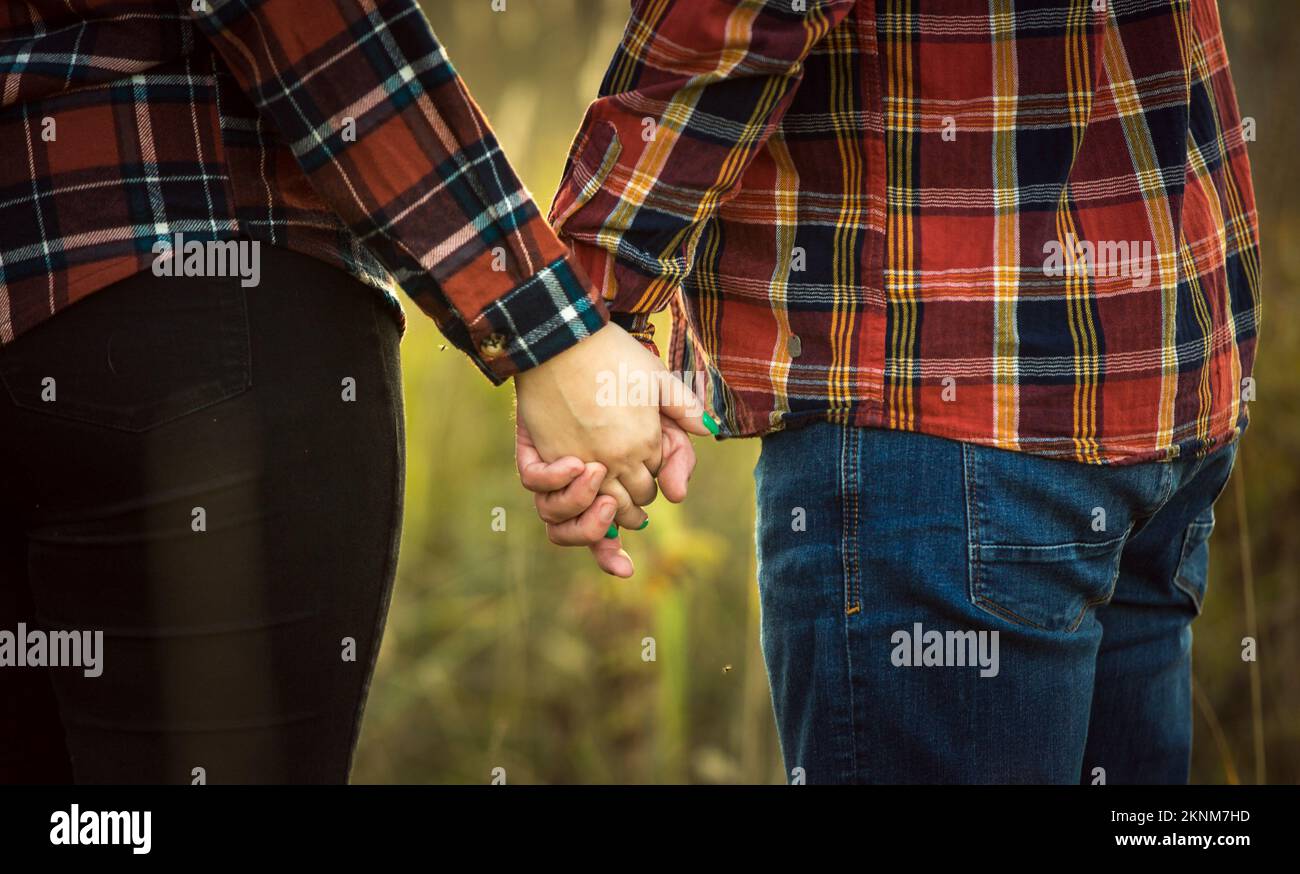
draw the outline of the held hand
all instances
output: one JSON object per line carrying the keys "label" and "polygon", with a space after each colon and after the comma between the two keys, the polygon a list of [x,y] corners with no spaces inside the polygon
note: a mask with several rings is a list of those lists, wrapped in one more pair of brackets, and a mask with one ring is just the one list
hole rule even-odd
{"label": "held hand", "polygon": [[[558,545],[589,547],[597,563],[607,574],[626,578],[633,574],[634,566],[619,537],[607,538],[617,505],[615,499],[598,493],[606,471],[600,463],[584,463],[576,457],[568,456],[549,463],[542,460],[522,420],[517,420],[516,456],[521,483],[535,494],[535,503],[552,542]],[[672,502],[679,502],[686,497],[688,482],[697,461],[689,437],[673,419],[661,415],[663,463],[659,471],[659,485],[665,497]]]}
{"label": "held hand", "polygon": [[640,507],[653,501],[657,493],[655,478],[665,460],[661,414],[675,422],[680,429],[702,435],[710,433],[702,418],[706,413],[697,398],[665,368],[662,362],[616,324],[610,324],[545,363],[515,376],[519,422],[541,462],[554,462],[570,457],[603,466],[604,476],[596,491],[616,502],[615,520],[622,528],[641,528],[647,517]]}

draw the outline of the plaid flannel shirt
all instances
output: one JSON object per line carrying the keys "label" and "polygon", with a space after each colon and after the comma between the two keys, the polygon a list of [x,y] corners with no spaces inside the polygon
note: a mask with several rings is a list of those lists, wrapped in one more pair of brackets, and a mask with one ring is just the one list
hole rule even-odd
{"label": "plaid flannel shirt", "polygon": [[0,344],[8,343],[75,301],[119,279],[151,267],[156,240],[254,240],[290,248],[336,264],[386,294],[399,323],[404,325],[392,278],[495,383],[557,353],[606,323],[607,312],[512,170],[414,0],[339,0],[306,4],[283,0],[35,0],[0,5],[0,300]]}
{"label": "plaid flannel shirt", "polygon": [[1214,0],[828,0],[632,0],[633,16],[573,146],[551,216],[620,322],[651,343],[650,314],[672,307],[672,365],[698,377],[730,436],[759,434],[815,419],[908,430],[1089,463],[1131,463],[1205,451],[1235,437],[1244,426],[1259,310],[1256,212],[1241,124]]}

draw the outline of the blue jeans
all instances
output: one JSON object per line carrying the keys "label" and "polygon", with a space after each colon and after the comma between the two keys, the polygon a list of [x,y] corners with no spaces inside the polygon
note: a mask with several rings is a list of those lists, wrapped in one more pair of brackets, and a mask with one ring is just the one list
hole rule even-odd
{"label": "blue jeans", "polygon": [[1204,457],[1120,467],[1087,465],[967,444],[919,434],[821,423],[765,437],[756,470],[762,643],[785,764],[791,779],[812,783],[1186,783],[1191,747],[1191,622],[1199,614],[1206,586],[1213,504],[1227,482],[1236,452],[1236,441]]}

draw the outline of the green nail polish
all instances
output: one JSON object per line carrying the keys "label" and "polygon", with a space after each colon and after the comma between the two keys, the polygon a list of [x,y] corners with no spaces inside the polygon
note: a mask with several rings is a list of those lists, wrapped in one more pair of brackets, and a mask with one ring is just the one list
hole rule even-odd
{"label": "green nail polish", "polygon": [[645,529],[650,523],[648,516],[638,527],[636,530],[640,531]]}
{"label": "green nail polish", "polygon": [[610,539],[616,539],[619,535],[619,529],[617,524],[611,524],[605,534],[605,538]]}
{"label": "green nail polish", "polygon": [[706,409],[702,414],[703,421],[706,427],[712,435],[717,436],[719,433],[719,426],[717,422],[709,412]]}

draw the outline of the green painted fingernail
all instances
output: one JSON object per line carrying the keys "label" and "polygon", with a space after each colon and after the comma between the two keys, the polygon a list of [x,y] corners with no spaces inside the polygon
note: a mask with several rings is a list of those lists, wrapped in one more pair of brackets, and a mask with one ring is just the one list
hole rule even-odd
{"label": "green painted fingernail", "polygon": [[706,427],[712,435],[717,436],[719,433],[719,426],[717,422],[709,412],[706,409],[702,414],[703,421]]}
{"label": "green painted fingernail", "polygon": [[605,538],[610,539],[616,539],[619,535],[619,529],[617,523],[610,525],[605,535]]}
{"label": "green painted fingernail", "polygon": [[638,527],[636,530],[640,531],[645,529],[650,523],[648,516]]}

